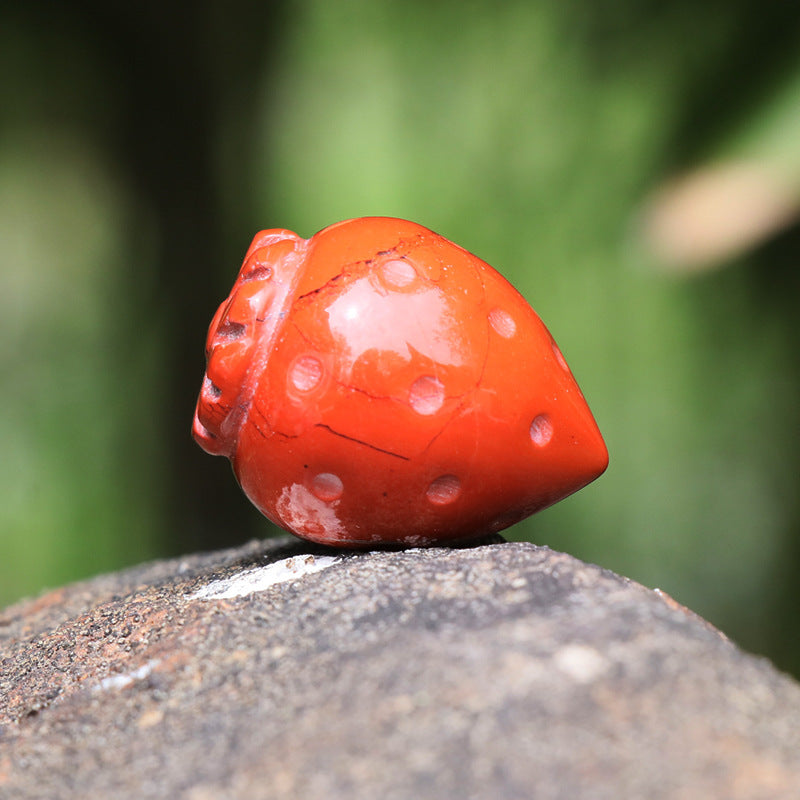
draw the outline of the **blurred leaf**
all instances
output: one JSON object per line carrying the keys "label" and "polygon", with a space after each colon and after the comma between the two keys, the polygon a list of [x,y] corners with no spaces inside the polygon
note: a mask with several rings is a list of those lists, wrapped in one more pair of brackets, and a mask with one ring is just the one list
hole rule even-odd
{"label": "blurred leaf", "polygon": [[767,97],[722,141],[706,163],[662,185],[647,202],[642,214],[641,233],[646,247],[663,268],[676,271],[707,269],[727,262],[758,245],[800,219],[800,62],[794,62],[778,89]]}

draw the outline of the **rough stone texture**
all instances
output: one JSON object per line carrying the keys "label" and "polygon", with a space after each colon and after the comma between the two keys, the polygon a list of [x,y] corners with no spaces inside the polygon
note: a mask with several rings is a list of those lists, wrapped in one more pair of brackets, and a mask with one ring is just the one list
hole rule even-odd
{"label": "rough stone texture", "polygon": [[[58,590],[0,612],[0,798],[188,798],[384,798],[498,798],[770,799],[800,797],[800,687],[763,660],[742,652],[712,627],[667,597],[572,557],[528,544],[498,543],[470,548],[336,554],[286,539],[136,568]],[[340,558],[334,565],[302,576],[291,571],[323,566],[320,554]],[[292,579],[264,588],[251,582],[279,574]],[[291,556],[291,563],[263,569]]]}

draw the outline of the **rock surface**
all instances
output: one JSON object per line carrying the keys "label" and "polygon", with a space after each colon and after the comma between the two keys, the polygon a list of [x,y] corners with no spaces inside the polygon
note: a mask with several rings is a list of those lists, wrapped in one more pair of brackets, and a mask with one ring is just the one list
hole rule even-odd
{"label": "rock surface", "polygon": [[715,629],[667,597],[572,557],[528,544],[501,542],[475,547],[352,554],[319,550],[284,538],[221,552],[150,564],[54,591],[0,612],[0,798],[208,799],[215,798],[381,798],[385,800],[470,798],[742,800],[800,798],[800,686],[764,661],[742,652]]}

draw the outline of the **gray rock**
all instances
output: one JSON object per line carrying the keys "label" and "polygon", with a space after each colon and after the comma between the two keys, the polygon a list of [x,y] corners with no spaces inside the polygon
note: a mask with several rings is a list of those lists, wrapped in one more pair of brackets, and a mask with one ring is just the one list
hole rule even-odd
{"label": "gray rock", "polygon": [[380,798],[384,800],[470,798],[744,800],[800,797],[800,686],[764,661],[744,653],[711,626],[666,596],[564,554],[522,543],[498,543],[470,548],[338,554],[285,538],[232,550],[161,562],[76,584],[9,608],[0,614],[0,798],[186,798],[192,800],[219,798]]}

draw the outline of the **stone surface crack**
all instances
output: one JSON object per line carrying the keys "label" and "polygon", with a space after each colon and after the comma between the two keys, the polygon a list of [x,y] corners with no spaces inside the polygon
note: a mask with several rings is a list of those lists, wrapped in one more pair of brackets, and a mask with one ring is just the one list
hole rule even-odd
{"label": "stone surface crack", "polygon": [[303,301],[320,293],[335,285],[339,282],[349,277],[350,271],[355,267],[365,262],[356,262],[345,265],[342,270],[322,285],[296,298],[295,302]]}
{"label": "stone surface crack", "polygon": [[370,443],[345,434],[335,430],[328,425],[321,423],[317,423],[314,427],[322,428],[334,435],[364,446],[393,457],[401,459],[408,462],[411,458],[376,446]]}

